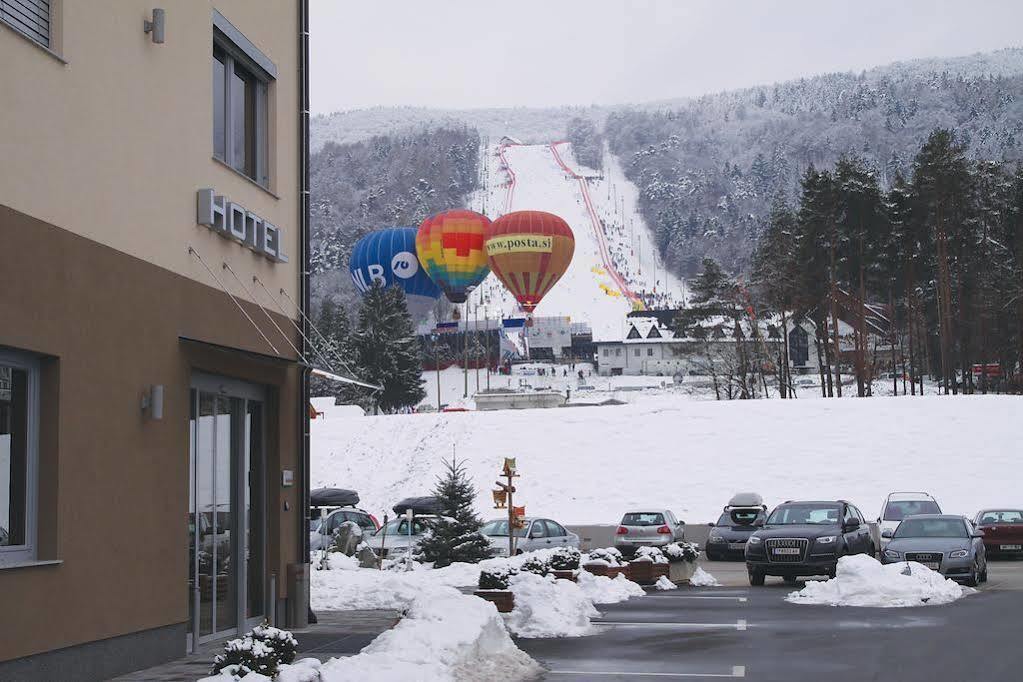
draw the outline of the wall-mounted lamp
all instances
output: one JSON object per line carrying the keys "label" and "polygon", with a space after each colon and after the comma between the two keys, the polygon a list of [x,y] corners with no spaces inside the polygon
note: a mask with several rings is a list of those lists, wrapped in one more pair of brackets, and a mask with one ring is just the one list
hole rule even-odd
{"label": "wall-mounted lamp", "polygon": [[147,391],[143,393],[141,404],[141,408],[143,412],[149,411],[150,418],[154,420],[162,420],[163,416],[164,398],[164,385],[151,385]]}
{"label": "wall-mounted lamp", "polygon": [[151,34],[152,42],[157,44],[161,44],[165,42],[165,10],[161,8],[154,8],[152,11],[152,20],[144,20],[144,33]]}

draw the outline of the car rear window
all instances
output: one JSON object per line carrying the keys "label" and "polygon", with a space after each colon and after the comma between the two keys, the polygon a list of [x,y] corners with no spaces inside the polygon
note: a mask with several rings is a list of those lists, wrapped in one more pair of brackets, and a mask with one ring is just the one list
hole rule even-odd
{"label": "car rear window", "polygon": [[665,523],[663,514],[659,513],[628,513],[624,515],[621,525],[626,526],[645,526],[662,525]]}
{"label": "car rear window", "polygon": [[1000,523],[1009,524],[1023,524],[1023,510],[989,510],[983,512],[980,517],[978,523],[983,524],[996,524]]}
{"label": "car rear window", "polygon": [[887,521],[900,521],[910,516],[925,514],[939,514],[942,512],[936,502],[929,500],[905,500],[901,501],[889,501],[885,509],[883,518]]}

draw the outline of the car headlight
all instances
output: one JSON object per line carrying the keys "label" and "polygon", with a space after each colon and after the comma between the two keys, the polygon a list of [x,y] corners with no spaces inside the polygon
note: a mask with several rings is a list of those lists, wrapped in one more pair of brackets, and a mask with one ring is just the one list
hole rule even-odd
{"label": "car headlight", "polygon": [[836,541],[836,536],[821,536],[816,539],[817,544],[832,544]]}
{"label": "car headlight", "polygon": [[887,548],[884,552],[884,557],[891,559],[900,559],[902,555],[898,552]]}
{"label": "car headlight", "polygon": [[964,558],[968,556],[968,550],[957,550],[950,552],[949,557],[952,558]]}
{"label": "car headlight", "polygon": [[757,545],[761,544],[762,541],[760,537],[755,536],[751,536],[748,541],[748,544],[753,545]]}
{"label": "car headlight", "polygon": [[725,542],[725,538],[718,534],[710,534],[709,537],[709,541],[713,543],[718,543]]}

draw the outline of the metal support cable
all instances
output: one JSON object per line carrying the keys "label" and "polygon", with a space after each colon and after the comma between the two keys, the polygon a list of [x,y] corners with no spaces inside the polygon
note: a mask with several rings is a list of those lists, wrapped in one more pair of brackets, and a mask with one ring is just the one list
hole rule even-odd
{"label": "metal support cable", "polygon": [[254,321],[244,309],[236,298],[225,286],[196,250],[190,244],[187,251],[196,257],[203,266],[220,287],[229,297],[239,310],[273,351],[275,355],[280,355],[279,351],[262,330]]}
{"label": "metal support cable", "polygon": [[261,305],[256,302],[256,298],[253,294],[238,276],[231,266],[226,261],[222,263],[224,269],[228,271],[234,278],[253,302],[255,302],[268,320],[284,339],[302,361],[307,365],[312,365],[304,354],[300,351],[288,336],[274,320],[266,309]]}
{"label": "metal support cable", "polygon": [[[287,298],[290,303],[298,309],[300,314],[327,347],[331,347],[330,343],[320,331],[313,322],[302,310],[288,294],[285,289],[281,288],[280,293]],[[359,375],[335,352],[334,356],[343,367],[349,371],[354,377]]]}

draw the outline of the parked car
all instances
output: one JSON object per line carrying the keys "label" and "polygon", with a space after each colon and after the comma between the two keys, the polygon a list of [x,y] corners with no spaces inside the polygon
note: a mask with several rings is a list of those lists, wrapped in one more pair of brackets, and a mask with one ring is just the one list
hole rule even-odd
{"label": "parked car", "polygon": [[[879,528],[882,538],[885,538],[885,531],[894,532],[902,520],[910,516],[925,514],[941,514],[942,512],[936,500],[929,494],[925,492],[892,492],[887,497],[878,520]],[[882,539],[882,546],[886,541]]]}
{"label": "parked car", "polygon": [[677,519],[671,511],[666,509],[637,509],[625,513],[615,533],[614,547],[626,555],[632,555],[640,546],[661,546],[684,540],[685,524]]}
{"label": "parked car", "polygon": [[893,532],[885,531],[890,540],[882,553],[882,563],[894,563],[904,561],[915,561],[952,579],[974,586],[987,580],[987,563],[982,533],[974,528],[971,521],[962,516],[933,514],[913,516],[903,520]]}
{"label": "parked car", "polygon": [[365,538],[379,530],[379,524],[376,518],[367,511],[353,507],[343,507],[329,512],[327,516],[322,518],[315,517],[310,519],[310,549],[314,551],[323,549],[331,543],[334,533],[344,522],[349,521],[355,522],[363,530]]}
{"label": "parked car", "polygon": [[781,576],[786,582],[794,583],[798,577],[821,575],[834,577],[838,559],[845,555],[864,554],[874,556],[876,551],[869,527],[860,511],[852,504],[843,500],[828,501],[788,501],[775,508],[768,517],[764,526],[754,532],[746,543],[745,556],[750,584],[757,586],[765,584],[765,576]]}
{"label": "parked car", "polygon": [[[568,530],[554,520],[539,518],[526,518],[526,527],[514,530],[516,554],[547,548],[560,547],[579,547],[580,539],[578,535]],[[508,556],[508,519],[489,520],[480,530],[490,540],[493,556]]]}
{"label": "parked car", "polygon": [[716,523],[712,523],[705,549],[706,558],[712,561],[728,559],[742,560],[745,555],[746,542],[755,530],[766,521],[766,508],[760,495],[755,493],[741,493],[732,497]]}
{"label": "parked car", "polygon": [[415,515],[411,523],[411,534],[408,520],[403,516],[390,521],[365,540],[380,559],[388,558],[395,559],[405,557],[411,548],[415,549],[425,534],[437,521],[443,517],[435,515]]}
{"label": "parked car", "polygon": [[1023,556],[1023,509],[1017,508],[993,508],[979,512],[975,518],[976,527],[984,534],[983,542],[988,556]]}

